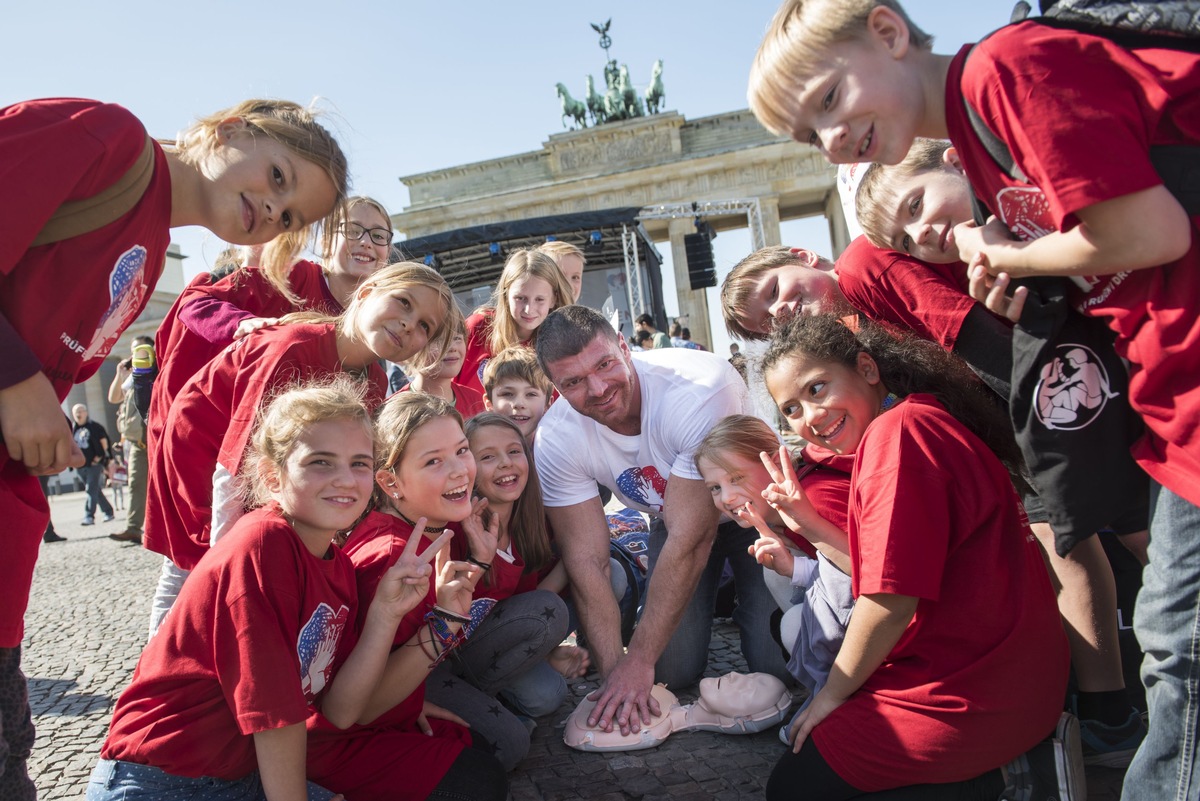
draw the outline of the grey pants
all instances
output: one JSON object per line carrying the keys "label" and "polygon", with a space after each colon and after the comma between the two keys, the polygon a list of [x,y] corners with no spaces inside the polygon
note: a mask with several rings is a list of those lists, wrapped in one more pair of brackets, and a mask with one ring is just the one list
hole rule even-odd
{"label": "grey pants", "polygon": [[[469,724],[474,734],[494,745],[496,758],[510,771],[522,760],[529,750],[530,729],[495,697],[512,688],[521,688],[520,696],[527,697],[529,683],[544,678],[547,685],[554,683],[565,696],[566,686],[560,675],[544,663],[545,657],[566,637],[568,615],[565,602],[557,595],[542,589],[513,596],[496,604],[469,639],[457,648],[454,654],[431,673],[426,682],[426,699],[459,715]],[[548,706],[547,696],[555,690],[546,686],[538,695],[543,696],[540,705]],[[478,595],[487,595],[484,587],[476,590]]]}

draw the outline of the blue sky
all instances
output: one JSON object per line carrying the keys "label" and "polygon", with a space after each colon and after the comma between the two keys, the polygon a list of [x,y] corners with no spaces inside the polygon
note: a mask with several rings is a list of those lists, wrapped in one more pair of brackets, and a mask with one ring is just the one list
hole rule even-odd
{"label": "blue sky", "polygon": [[[764,28],[778,5],[774,0],[621,0],[562,2],[447,2],[271,3],[219,0],[202,3],[126,1],[115,3],[44,0],[38,3],[10,3],[4,13],[7,39],[0,51],[0,106],[33,97],[78,96],[117,102],[137,113],[154,136],[170,138],[195,117],[255,96],[282,97],[306,103],[316,99],[350,159],[354,191],[378,198],[395,213],[409,203],[400,176],[538,149],[549,135],[562,130],[554,84],[561,81],[578,97],[589,72],[601,80],[604,57],[589,23],[612,19],[610,55],[629,66],[635,84],[644,89],[653,60],[663,58],[666,107],[692,118],[744,108],[747,68]],[[936,36],[938,52],[951,52],[1006,22],[1011,0],[964,3],[949,0],[906,2],[911,17]],[[189,274],[203,270],[221,248],[206,231],[176,229]],[[719,279],[749,248],[749,237],[732,231],[714,241]],[[784,224],[784,241],[828,250],[823,220]],[[718,323],[712,344],[722,351],[728,346]],[[674,311],[673,292],[668,292],[668,313]]]}

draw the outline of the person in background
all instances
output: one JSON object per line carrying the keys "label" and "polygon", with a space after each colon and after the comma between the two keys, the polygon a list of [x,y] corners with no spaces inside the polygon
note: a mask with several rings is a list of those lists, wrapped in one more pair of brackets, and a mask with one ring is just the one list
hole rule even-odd
{"label": "person in background", "polygon": [[[110,539],[120,542],[141,542],[146,506],[146,485],[148,474],[148,463],[145,438],[146,432],[144,419],[137,411],[133,384],[132,357],[120,362],[108,393],[109,402],[119,405],[117,424],[127,468],[127,482],[129,493],[126,526],[121,532],[109,534]],[[147,336],[135,336],[131,344],[131,351],[140,347],[153,347],[153,339]]]}
{"label": "person in background", "polygon": [[75,442],[84,456],[84,465],[75,469],[84,482],[87,495],[84,518],[81,524],[87,526],[95,524],[95,512],[98,507],[104,512],[104,522],[114,521],[114,509],[103,493],[102,482],[104,474],[104,467],[109,449],[109,440],[107,432],[100,423],[90,420],[87,407],[83,404],[75,404],[72,408],[73,425],[72,432]]}
{"label": "person in background", "polygon": [[649,333],[651,337],[651,344],[648,346],[643,346],[647,349],[655,349],[671,347],[671,342],[668,336],[664,333],[657,330],[654,324],[653,318],[648,314],[644,313],[635,318],[635,332],[640,332],[644,331]]}

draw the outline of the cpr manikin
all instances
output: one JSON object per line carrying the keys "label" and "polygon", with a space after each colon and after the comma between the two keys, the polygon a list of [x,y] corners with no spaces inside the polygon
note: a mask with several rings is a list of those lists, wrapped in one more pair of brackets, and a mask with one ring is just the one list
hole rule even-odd
{"label": "cpr manikin", "polygon": [[595,702],[585,698],[567,720],[563,739],[569,747],[585,751],[624,751],[651,748],[660,744],[673,732],[696,730],[740,734],[760,732],[783,721],[792,702],[791,694],[778,678],[764,673],[743,674],[732,672],[718,678],[705,678],[700,681],[700,699],[693,704],[681,705],[675,695],[662,685],[654,685],[651,695],[658,702],[661,712],[638,732],[622,735],[617,727],[610,732],[587,726],[587,719],[595,707]]}

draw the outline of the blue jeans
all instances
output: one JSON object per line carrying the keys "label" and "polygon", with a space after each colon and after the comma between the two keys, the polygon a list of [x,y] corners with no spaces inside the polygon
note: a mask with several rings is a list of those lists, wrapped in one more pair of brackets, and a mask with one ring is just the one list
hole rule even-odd
{"label": "blue jeans", "polygon": [[75,469],[84,482],[87,495],[85,503],[85,520],[93,520],[98,506],[109,518],[115,513],[109,502],[103,494],[102,485],[104,477],[104,467],[98,463],[81,467]]}
{"label": "blue jeans", "polygon": [[1151,521],[1150,526],[1149,563],[1143,573],[1143,584],[1135,606],[1134,631],[1145,654],[1141,672],[1149,715],[1149,730],[1126,773],[1122,798],[1162,801],[1189,801],[1200,794],[1200,778],[1197,774],[1197,722],[1200,710],[1200,508],[1154,482],[1150,494]]}
{"label": "blue jeans", "polygon": [[[743,529],[731,520],[718,527],[712,550],[691,600],[685,609],[675,632],[655,666],[655,682],[663,682],[674,691],[696,684],[707,664],[718,585],[726,559],[732,567],[737,593],[737,605],[733,618],[739,629],[742,652],[752,672],[766,672],[788,683],[792,681],[780,648],[770,634],[769,622],[771,614],[778,607],[764,583],[762,568],[746,550],[758,538],[755,529]],[[661,519],[655,518],[650,525],[649,550],[651,584],[668,532]]]}
{"label": "blue jeans", "polygon": [[[227,780],[210,777],[191,778],[171,775],[155,767],[128,762],[100,759],[93,771],[86,790],[86,801],[265,801],[266,797],[257,771],[239,780]],[[308,801],[328,801],[334,794],[309,782],[308,787]]]}

